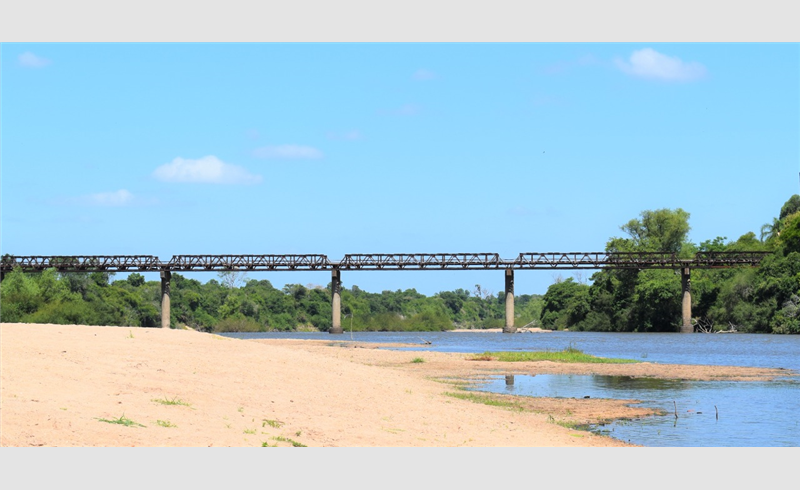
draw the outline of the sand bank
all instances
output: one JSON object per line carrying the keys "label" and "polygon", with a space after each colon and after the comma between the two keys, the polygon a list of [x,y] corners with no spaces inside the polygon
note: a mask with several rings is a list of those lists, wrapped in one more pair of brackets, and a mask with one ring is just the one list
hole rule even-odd
{"label": "sand bank", "polygon": [[[324,446],[575,446],[598,447],[626,446],[623,442],[554,424],[550,414],[563,421],[568,413],[574,422],[649,415],[652,411],[620,401],[531,399],[522,413],[447,396],[458,388],[441,380],[508,372],[510,366],[466,360],[466,355],[428,352],[390,351],[347,341],[239,340],[191,331],[118,327],[0,324],[0,446],[173,446],[180,447],[289,445]],[[599,372],[654,376],[708,376],[712,378],[751,379],[784,375],[785,371],[738,368],[709,368],[702,370],[645,363],[633,365],[571,365],[551,363],[528,363],[514,366],[514,372]],[[415,357],[424,357],[425,363],[411,363]]]}

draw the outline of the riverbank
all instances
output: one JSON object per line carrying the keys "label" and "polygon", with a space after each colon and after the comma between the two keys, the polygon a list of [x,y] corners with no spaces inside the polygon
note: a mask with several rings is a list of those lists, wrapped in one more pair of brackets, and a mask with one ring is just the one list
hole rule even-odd
{"label": "riverbank", "polygon": [[[241,340],[192,331],[88,326],[0,324],[0,446],[173,446],[180,447],[290,445],[323,446],[515,446],[621,447],[623,442],[563,426],[612,418],[648,416],[652,411],[623,401],[529,398],[522,410],[510,410],[449,396],[461,391],[451,382],[510,371],[508,363],[473,361],[463,354],[385,350],[369,344],[341,341]],[[575,365],[543,362],[513,365],[513,373],[595,372],[668,377],[707,376],[711,379],[763,379],[787,374],[778,370],[744,368],[671,366],[643,363],[620,365]]]}

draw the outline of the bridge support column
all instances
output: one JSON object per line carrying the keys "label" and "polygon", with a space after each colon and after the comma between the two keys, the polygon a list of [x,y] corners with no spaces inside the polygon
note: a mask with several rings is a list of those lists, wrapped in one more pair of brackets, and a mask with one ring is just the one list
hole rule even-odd
{"label": "bridge support column", "polygon": [[161,290],[162,294],[161,307],[161,324],[162,328],[170,328],[170,289],[171,271],[161,271]]}
{"label": "bridge support column", "polygon": [[692,316],[691,313],[691,291],[690,268],[681,268],[682,299],[682,324],[680,332],[683,333],[694,333],[694,328],[691,323]]}
{"label": "bridge support column", "polygon": [[328,333],[335,334],[342,334],[343,330],[341,324],[341,271],[335,268],[332,272],[331,290],[332,288],[332,326]]}
{"label": "bridge support column", "polygon": [[515,317],[514,312],[514,273],[513,269],[505,269],[505,324],[503,329],[503,333],[515,333],[516,331],[514,324]]}

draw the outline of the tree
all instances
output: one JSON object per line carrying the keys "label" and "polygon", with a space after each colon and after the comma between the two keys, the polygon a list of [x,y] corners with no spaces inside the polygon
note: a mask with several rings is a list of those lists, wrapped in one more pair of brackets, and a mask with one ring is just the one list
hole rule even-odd
{"label": "tree", "polygon": [[780,236],[782,227],[782,221],[777,218],[773,218],[772,223],[767,223],[762,226],[760,232],[760,238],[762,242],[768,242],[771,240]]}
{"label": "tree", "polygon": [[800,195],[794,194],[796,195],[792,195],[782,207],[780,212],[779,219],[782,220],[786,217],[799,211],[800,211]]}
{"label": "tree", "polygon": [[784,226],[783,231],[780,237],[780,241],[784,246],[784,251],[787,255],[793,252],[800,252],[800,212],[795,213],[787,216],[784,220]]}
{"label": "tree", "polygon": [[144,276],[138,273],[134,272],[128,276],[127,281],[130,285],[134,287],[138,287],[144,284],[145,282]]}
{"label": "tree", "polygon": [[224,286],[230,289],[238,288],[244,284],[246,279],[246,272],[242,271],[222,271],[217,274],[220,280]]}
{"label": "tree", "polygon": [[688,222],[690,214],[680,208],[674,210],[666,209],[659,209],[654,211],[646,210],[640,214],[641,219],[632,219],[620,228],[630,236],[630,251],[637,251],[680,252],[685,244],[690,227]]}
{"label": "tree", "polygon": [[544,296],[541,312],[541,320],[544,327],[554,329],[569,328],[583,321],[590,309],[589,300],[589,286],[577,283],[570,277],[563,281],[551,285]]}

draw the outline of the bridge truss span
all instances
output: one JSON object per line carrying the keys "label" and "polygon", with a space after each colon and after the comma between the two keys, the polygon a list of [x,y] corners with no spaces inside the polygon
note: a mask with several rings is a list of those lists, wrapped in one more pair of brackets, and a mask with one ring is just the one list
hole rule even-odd
{"label": "bridge truss span", "polygon": [[342,270],[440,270],[444,269],[455,270],[474,270],[499,269],[504,267],[507,262],[502,260],[497,253],[420,253],[408,254],[399,253],[395,254],[348,254],[335,266]]}
{"label": "bridge truss span", "polygon": [[158,257],[150,255],[118,255],[86,256],[82,255],[70,256],[16,256],[4,255],[0,262],[2,271],[6,272],[16,268],[29,272],[40,272],[53,268],[61,272],[117,272],[140,271],[161,271],[161,263]]}
{"label": "bridge truss span", "polygon": [[68,256],[21,256],[3,255],[0,259],[0,282],[6,273],[15,270],[32,273],[53,269],[63,273],[78,272],[160,272],[162,296],[162,328],[170,328],[170,283],[173,272],[228,271],[303,271],[326,270],[331,272],[332,320],[331,333],[344,333],[341,324],[341,272],[360,270],[504,270],[506,322],[502,332],[511,333],[516,331],[514,324],[514,271],[528,269],[675,269],[680,271],[682,295],[682,321],[681,332],[694,332],[691,322],[691,269],[704,269],[758,266],[770,252],[750,251],[715,252],[703,251],[689,259],[670,252],[534,252],[522,253],[515,259],[505,260],[495,253],[481,253],[347,254],[341,261],[332,262],[323,254],[205,255],[175,255],[167,263],[152,255]]}
{"label": "bridge truss span", "polygon": [[542,253],[531,252],[520,254],[510,267],[518,269],[641,269],[726,268],[740,266],[757,266],[760,262],[769,252],[699,252],[692,258],[680,258],[678,254],[667,252],[548,252]]}
{"label": "bridge truss span", "polygon": [[319,254],[290,254],[286,255],[268,254],[266,255],[176,255],[166,264],[166,268],[173,271],[265,271],[288,270],[328,270],[333,267],[327,256]]}

